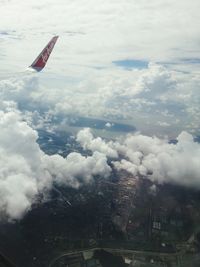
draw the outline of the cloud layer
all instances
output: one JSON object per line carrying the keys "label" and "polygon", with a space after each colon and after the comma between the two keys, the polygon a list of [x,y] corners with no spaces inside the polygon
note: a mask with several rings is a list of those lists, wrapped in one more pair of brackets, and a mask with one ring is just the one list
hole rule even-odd
{"label": "cloud layer", "polygon": [[199,117],[200,113],[198,88],[200,80],[198,75],[193,78],[187,75],[182,79],[175,73],[158,64],[149,64],[148,69],[138,70],[132,70],[128,71],[123,69],[109,70],[90,72],[95,75],[87,78],[82,81],[66,83],[63,85],[59,85],[59,79],[53,78],[47,83],[41,80],[39,76],[26,75],[0,80],[0,99],[3,101],[13,101],[23,113],[25,115],[36,117],[36,113],[39,113],[41,123],[47,119],[41,117],[44,113],[49,116],[55,118],[61,116],[80,116],[102,118],[111,122],[119,121],[131,124],[141,131],[146,134],[166,134],[172,137],[177,136],[181,131],[185,130],[198,135],[199,131]]}
{"label": "cloud layer", "polygon": [[[200,4],[199,0],[188,1],[184,0],[175,1],[171,0],[164,1],[156,0],[151,1],[143,0],[135,4],[135,1],[103,0],[94,5],[93,1],[79,0],[74,1],[64,0],[54,1],[50,0],[38,1],[12,0],[10,1],[1,1],[2,12],[0,34],[0,50],[1,66],[0,73],[4,72],[6,76],[15,72],[14,77],[18,77],[22,75],[19,70],[23,71],[30,64],[52,35],[59,34],[60,38],[44,72],[38,79],[20,81],[10,90],[13,81],[7,81],[2,85],[5,89],[4,98],[12,98],[24,105],[28,103],[34,109],[49,107],[51,113],[80,114],[85,116],[104,117],[110,120],[125,120],[132,124],[145,133],[152,134],[162,133],[176,135],[184,130],[199,134],[199,117],[200,113],[199,102],[200,97],[199,90],[200,79],[199,72],[199,12]],[[149,62],[148,68],[129,67],[125,64],[120,66],[115,62],[132,62]],[[25,90],[20,90],[24,86]],[[39,106],[35,107],[36,102]]]}
{"label": "cloud layer", "polygon": [[[39,50],[43,42],[45,43],[51,34],[58,34],[62,36],[60,43],[57,48],[57,55],[54,61],[61,70],[66,70],[67,63],[75,64],[99,66],[110,64],[112,61],[135,58],[136,59],[145,59],[149,61],[178,62],[180,65],[184,58],[186,59],[184,63],[189,62],[188,58],[198,58],[199,14],[198,12],[200,5],[198,0],[193,0],[191,3],[186,0],[178,0],[175,2],[172,0],[163,1],[157,0],[150,1],[144,0],[137,3],[130,1],[103,0],[95,4],[92,0],[77,0],[72,2],[68,0],[59,0],[56,2],[51,0],[37,1],[14,0],[1,2],[2,13],[1,20],[1,28],[0,37],[4,43],[3,51],[6,55],[6,59],[11,63],[13,54],[19,61],[9,65],[17,68],[22,63],[28,62],[35,53],[35,48]],[[13,49],[13,45],[18,49],[25,47],[17,55]],[[53,71],[57,70],[52,65]]]}

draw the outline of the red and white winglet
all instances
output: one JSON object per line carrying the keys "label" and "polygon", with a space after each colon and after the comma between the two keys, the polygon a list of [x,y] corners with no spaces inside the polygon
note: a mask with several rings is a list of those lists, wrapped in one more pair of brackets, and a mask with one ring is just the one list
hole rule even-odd
{"label": "red and white winglet", "polygon": [[54,36],[49,42],[38,56],[34,61],[29,67],[29,68],[38,72],[40,72],[45,66],[52,51],[57,40],[59,36]]}

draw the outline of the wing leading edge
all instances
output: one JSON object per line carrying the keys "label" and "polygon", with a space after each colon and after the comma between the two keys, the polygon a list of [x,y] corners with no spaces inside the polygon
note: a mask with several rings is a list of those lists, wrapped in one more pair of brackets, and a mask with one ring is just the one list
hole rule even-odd
{"label": "wing leading edge", "polygon": [[45,66],[52,51],[57,40],[59,36],[54,36],[49,42],[38,56],[30,66],[29,68],[30,68],[38,72],[40,72]]}

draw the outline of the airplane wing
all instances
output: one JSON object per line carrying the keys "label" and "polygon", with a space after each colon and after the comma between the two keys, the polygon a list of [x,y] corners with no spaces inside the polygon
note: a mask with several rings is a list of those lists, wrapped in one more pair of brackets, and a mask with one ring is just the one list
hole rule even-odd
{"label": "airplane wing", "polygon": [[34,61],[29,67],[29,68],[38,72],[40,72],[45,66],[52,51],[57,40],[59,36],[54,36],[49,42],[38,56]]}

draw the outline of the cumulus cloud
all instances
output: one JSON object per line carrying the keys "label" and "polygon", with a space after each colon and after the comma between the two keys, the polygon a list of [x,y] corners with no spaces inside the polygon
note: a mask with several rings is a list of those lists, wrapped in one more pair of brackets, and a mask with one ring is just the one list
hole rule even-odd
{"label": "cumulus cloud", "polygon": [[46,164],[47,168],[50,172],[55,178],[55,182],[62,185],[70,185],[74,187],[79,187],[79,185],[83,183],[90,182],[95,175],[100,175],[104,177],[108,177],[110,175],[111,169],[107,164],[107,157],[103,154],[98,152],[94,152],[92,156],[85,157],[78,153],[74,152],[68,155],[66,159],[62,158],[58,155],[48,156]]}
{"label": "cumulus cloud", "polygon": [[106,156],[101,153],[95,152],[91,157],[85,157],[77,153],[72,153],[65,159],[58,155],[49,156],[42,151],[36,141],[38,137],[37,132],[30,127],[26,122],[22,120],[20,112],[13,109],[12,111],[0,111],[0,189],[0,217],[4,216],[13,219],[18,219],[22,217],[26,211],[30,209],[32,204],[36,200],[39,193],[43,194],[51,189],[53,183],[56,183],[77,188],[80,185],[91,181],[93,176],[98,175],[107,177],[112,169],[107,165]]}
{"label": "cumulus cloud", "polygon": [[142,97],[153,99],[158,99],[165,100],[165,96],[168,92],[169,91],[173,91],[176,87],[176,82],[174,78],[173,80],[172,73],[162,66],[157,64],[154,64],[150,63],[149,66],[148,70],[141,74],[138,80],[136,85],[138,89],[137,88],[138,94],[141,98]]}
{"label": "cumulus cloud", "polygon": [[[133,136],[128,137],[125,141],[124,145],[127,149],[124,155],[134,167],[136,167],[138,171],[141,175],[146,175],[152,180],[154,180],[160,183],[166,182],[170,182],[185,185],[196,186],[200,187],[199,164],[200,148],[200,144],[194,142],[192,135],[191,135],[186,132],[182,132],[177,138],[178,142],[177,144],[169,144],[167,140],[162,140],[155,137],[149,137],[141,135]],[[119,167],[124,168],[123,162],[121,162]],[[139,152],[138,156],[134,155]],[[149,172],[152,175],[148,175]]]}
{"label": "cumulus cloud", "polygon": [[[104,148],[106,143],[107,150],[104,151],[105,155],[109,148],[116,152],[116,154],[120,155],[120,160],[113,160],[114,167],[118,170],[123,169],[129,172],[135,176],[141,175],[159,183],[174,183],[187,186],[191,186],[200,188],[200,144],[194,141],[192,135],[186,132],[182,132],[177,138],[177,144],[171,144],[168,139],[163,139],[141,135],[142,134],[128,135],[122,142],[105,142],[105,140],[99,139],[98,145],[98,149],[102,151],[100,147]],[[78,136],[82,136],[84,133],[84,140],[88,140],[82,143],[83,139],[77,138],[84,147],[86,145],[87,149],[93,148],[93,142],[97,139],[93,137],[88,129],[86,129],[79,132]]]}
{"label": "cumulus cloud", "polygon": [[[42,158],[43,154],[36,142],[37,137],[37,133],[29,127],[28,127],[26,123],[21,121],[20,116],[17,112],[6,112],[0,111],[0,125],[1,129],[0,136],[0,148],[1,152],[0,163],[1,166],[0,171],[0,184],[1,182],[0,190],[1,192],[0,211],[12,218],[20,218],[26,210],[30,209],[31,204],[38,192],[46,187],[50,186],[51,179],[47,172],[42,167]],[[38,180],[39,176],[44,178]]]}
{"label": "cumulus cloud", "polygon": [[114,158],[118,157],[118,155],[117,151],[112,148],[112,141],[111,141],[107,143],[100,137],[94,138],[94,137],[90,129],[88,128],[86,128],[82,130],[77,134],[77,141],[81,144],[84,149],[88,149],[94,152],[95,151],[101,152],[102,153],[109,157]]}
{"label": "cumulus cloud", "polygon": [[105,125],[105,127],[111,128],[113,125],[113,123],[107,122]]}

